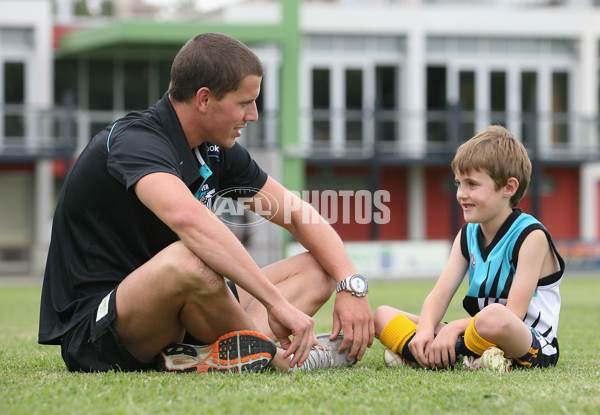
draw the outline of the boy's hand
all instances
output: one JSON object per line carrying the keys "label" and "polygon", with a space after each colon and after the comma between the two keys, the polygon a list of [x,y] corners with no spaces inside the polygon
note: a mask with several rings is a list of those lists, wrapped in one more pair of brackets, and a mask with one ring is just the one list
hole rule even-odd
{"label": "boy's hand", "polygon": [[414,336],[408,345],[409,349],[413,356],[421,367],[426,368],[431,368],[429,357],[429,351],[430,345],[434,339],[434,335],[433,331],[423,330],[417,330]]}
{"label": "boy's hand", "polygon": [[432,368],[446,368],[455,364],[456,358],[455,347],[461,333],[454,328],[451,324],[447,324],[440,330],[430,346],[428,360]]}

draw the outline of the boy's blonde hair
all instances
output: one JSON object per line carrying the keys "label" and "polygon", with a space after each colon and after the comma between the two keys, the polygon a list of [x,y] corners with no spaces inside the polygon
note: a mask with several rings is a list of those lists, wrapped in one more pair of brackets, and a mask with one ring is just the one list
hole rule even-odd
{"label": "boy's blonde hair", "polygon": [[509,178],[513,177],[517,179],[519,183],[518,189],[510,200],[512,207],[516,207],[524,195],[529,185],[532,167],[525,147],[514,137],[510,131],[500,125],[493,125],[484,130],[463,144],[459,147],[453,160],[451,166],[454,173],[467,174],[473,171],[482,171],[488,174],[494,182],[496,190],[506,185]]}

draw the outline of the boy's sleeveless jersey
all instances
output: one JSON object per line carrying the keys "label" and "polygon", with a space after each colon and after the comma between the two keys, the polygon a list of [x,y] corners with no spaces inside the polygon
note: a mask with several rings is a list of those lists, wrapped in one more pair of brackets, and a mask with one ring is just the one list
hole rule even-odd
{"label": "boy's sleeveless jersey", "polygon": [[[500,303],[506,306],[508,294],[514,278],[518,260],[519,251],[524,240],[532,230],[540,229],[544,231],[550,245],[560,264],[560,270],[539,280],[524,320],[525,324],[532,328],[545,338],[548,343],[558,347],[556,339],[561,302],[559,288],[565,266],[564,261],[557,251],[549,233],[537,219],[514,208],[512,213],[503,224],[489,246],[483,247],[483,235],[479,224],[473,223],[465,224],[462,229],[461,242],[462,253],[469,262],[469,289],[463,301],[464,308],[472,317],[490,303]],[[551,354],[549,350],[545,350],[544,354]]]}

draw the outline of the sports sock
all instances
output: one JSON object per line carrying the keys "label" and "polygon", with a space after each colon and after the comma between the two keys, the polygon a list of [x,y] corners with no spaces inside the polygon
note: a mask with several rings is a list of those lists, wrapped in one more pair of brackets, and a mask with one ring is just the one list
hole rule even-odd
{"label": "sports sock", "polygon": [[383,329],[380,336],[380,342],[395,353],[400,354],[408,360],[415,361],[414,357],[407,347],[415,333],[417,325],[401,313],[392,319]]}
{"label": "sports sock", "polygon": [[531,367],[534,363],[538,356],[539,351],[540,347],[540,343],[535,334],[534,329],[531,329],[532,339],[532,343],[528,352],[524,355],[520,357],[515,359],[519,365],[527,367]]}
{"label": "sports sock", "polygon": [[458,340],[455,347],[455,352],[456,356],[462,355],[463,356],[467,356],[478,357],[481,356],[472,351],[468,349],[468,348],[465,344],[464,334]]}
{"label": "sports sock", "polygon": [[486,340],[479,335],[475,328],[475,321],[478,315],[475,315],[468,326],[465,331],[464,338],[464,344],[469,351],[479,356],[481,356],[487,348],[496,346],[496,345]]}

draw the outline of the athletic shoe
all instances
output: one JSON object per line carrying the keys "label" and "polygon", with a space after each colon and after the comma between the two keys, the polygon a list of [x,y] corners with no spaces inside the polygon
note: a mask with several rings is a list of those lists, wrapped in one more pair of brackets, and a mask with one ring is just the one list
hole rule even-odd
{"label": "athletic shoe", "polygon": [[335,340],[331,341],[329,338],[331,334],[324,333],[316,336],[318,340],[318,344],[312,347],[306,361],[299,367],[290,368],[290,371],[303,370],[310,371],[310,370],[330,368],[348,367],[354,365],[357,360],[348,361],[346,360],[349,350],[347,350],[343,353],[339,353],[339,348],[343,340],[343,336],[340,334]]}
{"label": "athletic shoe", "polygon": [[160,356],[158,370],[165,371],[206,373],[207,372],[260,372],[271,362],[276,352],[276,346],[268,337],[253,331],[242,330],[228,333],[223,335],[212,344],[202,346],[183,344],[173,344],[163,349]]}
{"label": "athletic shoe", "polygon": [[300,367],[296,366],[290,369],[290,371],[303,370],[309,371],[311,370],[328,368],[332,367],[332,361],[331,352],[328,347],[319,345],[317,345],[312,347],[307,358]]}
{"label": "athletic shoe", "polygon": [[391,349],[387,348],[384,350],[383,357],[384,361],[387,367],[395,367],[399,366],[406,365],[410,367],[415,367],[416,363],[409,360],[404,357],[403,356],[393,352]]}
{"label": "athletic shoe", "polygon": [[480,358],[475,358],[471,356],[465,356],[463,362],[466,369],[473,370],[485,370],[499,372],[508,372],[512,364],[512,359],[508,359],[504,357],[504,352],[497,347],[490,347],[484,351]]}
{"label": "athletic shoe", "polygon": [[348,367],[354,365],[357,361],[356,357],[350,361],[347,360],[347,356],[350,350],[351,349],[347,349],[342,353],[340,353],[339,350],[343,340],[343,334],[339,334],[335,340],[330,340],[331,333],[322,333],[317,335],[318,344],[329,348],[331,352],[331,356],[332,360],[331,367]]}

